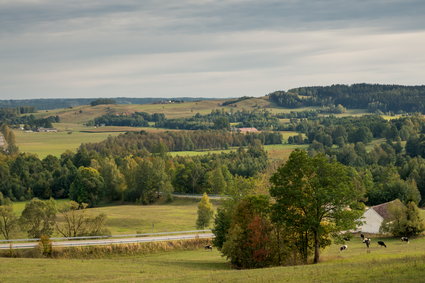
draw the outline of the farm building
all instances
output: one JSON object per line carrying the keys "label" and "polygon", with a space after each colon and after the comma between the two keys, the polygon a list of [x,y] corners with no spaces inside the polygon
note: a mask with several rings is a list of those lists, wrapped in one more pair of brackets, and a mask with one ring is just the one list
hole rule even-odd
{"label": "farm building", "polygon": [[393,201],[373,206],[367,209],[364,213],[361,220],[365,223],[358,227],[358,231],[365,233],[369,233],[374,234],[380,233],[380,229],[383,221],[389,217],[389,208],[392,204],[397,205],[402,204],[398,199]]}

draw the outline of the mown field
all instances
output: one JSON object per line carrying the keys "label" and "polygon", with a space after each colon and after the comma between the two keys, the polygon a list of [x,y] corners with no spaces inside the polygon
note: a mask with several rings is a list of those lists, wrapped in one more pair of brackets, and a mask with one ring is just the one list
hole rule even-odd
{"label": "mown field", "polygon": [[323,251],[321,263],[314,265],[306,265],[247,270],[232,270],[226,261],[217,250],[211,251],[202,250],[164,252],[155,254],[123,256],[115,256],[99,259],[38,259],[0,258],[0,282],[142,282],[312,282],[422,282],[425,277],[425,237],[412,240],[410,244],[403,243],[397,239],[384,239],[387,244],[388,248],[378,247],[376,243],[377,239],[373,239],[369,253],[358,237],[347,244],[348,250],[340,252],[336,244]]}

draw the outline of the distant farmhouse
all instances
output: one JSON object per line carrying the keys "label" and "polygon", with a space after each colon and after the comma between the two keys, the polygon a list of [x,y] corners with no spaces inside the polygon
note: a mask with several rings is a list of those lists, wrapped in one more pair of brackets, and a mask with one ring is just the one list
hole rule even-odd
{"label": "distant farmhouse", "polygon": [[358,232],[376,234],[380,233],[380,229],[382,224],[384,220],[389,218],[390,214],[388,209],[391,204],[398,205],[402,203],[398,200],[393,201],[389,202],[370,207],[364,212],[362,220],[364,223],[358,227]]}

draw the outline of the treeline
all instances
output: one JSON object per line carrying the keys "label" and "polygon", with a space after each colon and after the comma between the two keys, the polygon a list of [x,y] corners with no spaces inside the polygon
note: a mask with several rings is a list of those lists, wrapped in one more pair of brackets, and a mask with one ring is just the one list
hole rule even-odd
{"label": "treeline", "polygon": [[404,141],[408,140],[411,135],[419,133],[425,128],[425,123],[423,118],[419,115],[406,116],[388,121],[377,115],[367,115],[360,117],[349,117],[337,118],[332,116],[309,120],[305,119],[291,119],[289,123],[285,125],[284,130],[295,131],[303,133],[307,136],[308,143],[318,142],[324,145],[329,146],[336,145],[341,146],[347,143],[354,143],[361,142],[365,144],[370,143],[373,139],[386,138],[393,140],[399,139]]}
{"label": "treeline", "polygon": [[236,127],[254,127],[260,130],[278,130],[280,126],[278,118],[268,111],[264,110],[259,110],[249,111],[245,110],[239,111],[227,111],[223,109],[219,110],[213,110],[210,114],[202,115],[198,113],[192,117],[186,118],[167,119],[164,114],[157,113],[151,114],[144,112],[137,112],[130,114],[107,114],[90,121],[87,125],[123,126],[144,127],[149,125],[149,122],[155,122],[155,127],[160,128],[194,130],[230,130],[232,123]]}
{"label": "treeline", "polygon": [[128,132],[115,137],[110,137],[104,141],[97,143],[93,143],[83,144],[86,149],[95,151],[104,156],[108,155],[119,156],[124,156],[129,154],[142,155],[146,152],[150,152],[157,153],[163,151],[187,151],[217,149],[227,149],[230,147],[238,147],[252,145],[258,143],[263,145],[272,144],[281,144],[283,140],[281,134],[277,132],[272,132],[250,133],[246,134],[234,133],[223,131],[182,131],[150,132],[143,131],[139,132]]}
{"label": "treeline", "polygon": [[340,104],[347,108],[366,108],[373,112],[378,110],[384,112],[392,111],[393,112],[425,112],[425,86],[412,86],[390,85],[368,84],[355,84],[351,85],[336,85],[321,87],[306,87],[296,88],[286,91],[279,91],[269,94],[269,99],[280,106],[291,108],[296,108],[310,106],[321,106],[336,105]]}
{"label": "treeline", "polygon": [[7,119],[11,117],[15,117],[21,114],[34,113],[36,112],[36,108],[32,106],[17,106],[19,107],[9,108],[0,108],[0,120]]}
{"label": "treeline", "polygon": [[15,126],[24,125],[24,129],[35,129],[40,127],[49,128],[53,128],[52,123],[56,123],[60,121],[59,116],[50,116],[46,118],[37,118],[33,115],[21,115],[23,114],[35,112],[35,108],[28,106],[21,106],[23,107],[11,108],[0,108],[0,123],[7,124],[11,126]]}
{"label": "treeline", "polygon": [[266,110],[257,110],[249,111],[245,110],[239,111],[227,111],[224,109],[219,110],[213,110],[210,114],[202,115],[198,113],[189,118],[165,119],[156,123],[155,127],[174,129],[200,130],[215,129],[230,129],[230,123],[236,124],[235,127],[254,127],[260,130],[275,130],[279,129],[279,120],[270,112]]}
{"label": "treeline", "polygon": [[144,127],[149,126],[149,122],[159,122],[165,120],[165,115],[161,113],[150,114],[146,112],[136,112],[129,115],[123,114],[107,114],[97,118],[87,123],[88,126],[94,125],[99,126],[105,125],[106,126],[121,126],[140,127]]}
{"label": "treeline", "polygon": [[95,100],[94,100],[90,102],[90,105],[93,106],[101,105],[106,104],[115,104],[117,103],[116,100],[107,98],[100,98]]}
{"label": "treeline", "polygon": [[245,149],[241,148],[233,152],[220,154],[212,154],[195,157],[170,157],[164,150],[153,154],[145,151],[143,155],[135,155],[131,154],[119,156],[112,153],[103,155],[93,150],[89,150],[83,144],[77,153],[65,152],[58,158],[50,155],[41,160],[35,155],[24,153],[12,155],[0,155],[0,194],[13,200],[26,200],[36,197],[44,199],[52,198],[70,198],[79,203],[86,203],[92,206],[104,201],[126,201],[147,204],[154,202],[159,198],[170,198],[173,191],[184,193],[200,193],[207,192],[217,194],[223,194],[252,186],[255,182],[253,178],[263,171],[267,165],[267,154],[257,143]]}

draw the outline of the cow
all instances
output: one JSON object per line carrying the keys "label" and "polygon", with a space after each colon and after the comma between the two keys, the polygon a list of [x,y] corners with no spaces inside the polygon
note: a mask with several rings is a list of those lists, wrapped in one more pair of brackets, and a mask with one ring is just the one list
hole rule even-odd
{"label": "cow", "polygon": [[371,240],[370,238],[364,238],[363,243],[365,243],[367,247],[368,248],[369,248]]}
{"label": "cow", "polygon": [[347,245],[344,245],[340,247],[340,251],[346,250],[348,247]]}
{"label": "cow", "polygon": [[346,241],[350,241],[350,237],[344,237],[343,240]]}
{"label": "cow", "polygon": [[206,250],[211,250],[212,252],[212,246],[211,245],[207,245],[203,248]]}
{"label": "cow", "polygon": [[385,243],[383,241],[379,241],[377,242],[379,246],[382,246],[386,248],[387,247]]}
{"label": "cow", "polygon": [[409,243],[409,238],[407,237],[401,237],[401,241]]}
{"label": "cow", "polygon": [[363,241],[365,240],[365,238],[364,234],[361,233],[360,236]]}

